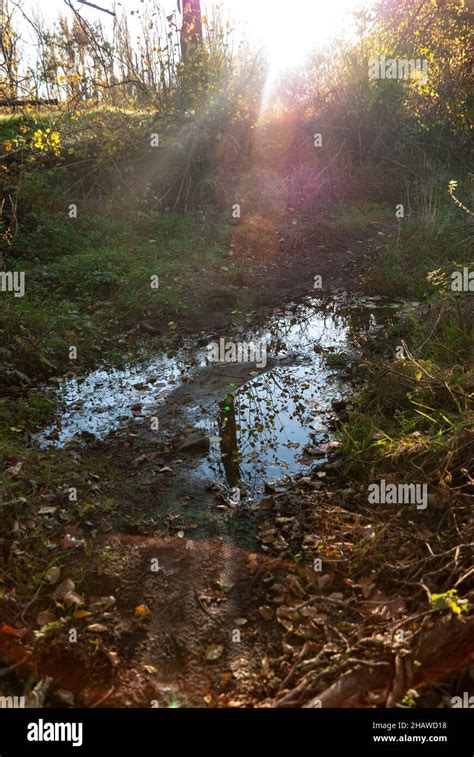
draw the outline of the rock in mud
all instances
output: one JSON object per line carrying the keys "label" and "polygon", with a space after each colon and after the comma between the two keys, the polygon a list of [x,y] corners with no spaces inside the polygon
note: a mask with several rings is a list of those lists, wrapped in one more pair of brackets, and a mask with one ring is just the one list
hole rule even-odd
{"label": "rock in mud", "polygon": [[179,452],[185,452],[195,454],[208,454],[210,443],[209,438],[198,434],[192,434],[179,443],[177,450]]}

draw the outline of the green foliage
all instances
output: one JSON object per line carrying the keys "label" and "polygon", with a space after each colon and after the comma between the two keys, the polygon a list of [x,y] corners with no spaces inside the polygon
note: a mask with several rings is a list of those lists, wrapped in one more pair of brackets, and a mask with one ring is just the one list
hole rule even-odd
{"label": "green foliage", "polygon": [[446,609],[450,609],[453,614],[459,615],[463,612],[467,612],[469,608],[468,600],[458,598],[458,593],[456,589],[451,589],[441,594],[431,594],[431,601],[434,608],[442,610]]}

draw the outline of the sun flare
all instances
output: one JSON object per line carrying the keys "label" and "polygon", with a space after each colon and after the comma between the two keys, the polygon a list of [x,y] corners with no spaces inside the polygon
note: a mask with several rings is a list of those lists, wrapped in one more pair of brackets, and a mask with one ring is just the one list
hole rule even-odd
{"label": "sun flare", "polygon": [[248,34],[266,52],[271,70],[282,70],[300,65],[311,51],[322,46],[332,38],[348,30],[351,23],[351,12],[361,4],[358,0],[302,0],[293,4],[285,0],[273,0],[272,4],[253,0],[225,0],[223,7],[229,10],[237,21],[249,26]]}

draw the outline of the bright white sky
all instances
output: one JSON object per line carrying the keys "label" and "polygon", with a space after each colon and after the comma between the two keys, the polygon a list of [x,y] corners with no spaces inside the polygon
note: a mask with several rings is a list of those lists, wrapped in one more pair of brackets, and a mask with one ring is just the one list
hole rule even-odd
{"label": "bright white sky", "polygon": [[[369,5],[362,0],[273,0],[223,0],[217,4],[221,6],[224,13],[237,22],[249,41],[267,50],[273,69],[281,69],[301,63],[309,51],[323,45],[332,37],[350,31],[349,13],[361,5]],[[59,13],[70,13],[62,0],[23,0],[23,8],[26,14],[31,16],[31,12],[39,7],[44,18],[49,21],[57,17]],[[91,21],[99,18],[105,23],[108,15],[82,5],[82,14]],[[143,7],[138,0],[122,0],[118,5],[129,11]],[[177,0],[163,0],[161,6],[167,14],[177,9]],[[98,5],[112,9],[114,0],[90,0]],[[202,0],[203,13],[207,13],[207,8],[213,3]],[[27,23],[23,21],[22,32],[26,32]],[[76,1],[75,5],[78,9],[81,5]],[[129,17],[131,21],[133,29],[133,17]]]}

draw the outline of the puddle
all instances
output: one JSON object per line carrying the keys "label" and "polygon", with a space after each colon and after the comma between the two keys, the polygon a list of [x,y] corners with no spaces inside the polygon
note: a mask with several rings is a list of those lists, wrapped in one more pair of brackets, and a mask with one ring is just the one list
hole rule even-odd
{"label": "puddle", "polygon": [[181,350],[175,356],[160,355],[160,357],[120,369],[102,368],[90,373],[83,378],[70,377],[62,380],[57,394],[58,404],[62,409],[59,420],[37,435],[36,442],[40,447],[60,447],[84,434],[93,436],[98,439],[103,439],[112,431],[118,428],[133,417],[132,407],[142,405],[141,413],[151,413],[176,386],[181,376],[189,372],[195,364],[186,350]]}
{"label": "puddle", "polygon": [[133,407],[139,405],[141,416],[160,415],[160,409],[180,386],[183,375],[200,377],[201,394],[195,390],[192,403],[187,410],[189,423],[207,433],[211,440],[209,456],[195,462],[196,473],[230,490],[237,487],[243,495],[256,496],[262,493],[266,482],[277,482],[287,475],[306,470],[325,460],[324,452],[315,448],[330,440],[331,402],[338,397],[347,397],[349,390],[341,378],[341,372],[354,350],[353,340],[363,334],[376,333],[402,304],[341,294],[328,300],[308,298],[298,304],[291,304],[275,313],[262,328],[253,331],[240,327],[230,330],[226,337],[228,341],[267,344],[268,366],[262,371],[249,364],[247,370],[225,379],[216,387],[210,380],[223,365],[209,362],[209,346],[199,347],[191,341],[173,355],[163,355],[123,369],[99,369],[81,379],[65,378],[58,391],[58,402],[63,409],[58,422],[38,435],[36,441],[41,447],[62,446],[70,441],[91,434],[100,440],[133,418]]}
{"label": "puddle", "polygon": [[197,468],[203,474],[224,484],[228,490],[237,489],[234,496],[248,495],[254,497],[264,492],[266,483],[276,483],[286,476],[314,468],[327,460],[325,445],[331,438],[330,424],[335,419],[331,401],[348,396],[350,389],[341,378],[341,371],[354,353],[352,337],[376,332],[381,328],[389,315],[400,306],[396,303],[383,304],[374,298],[348,298],[341,295],[338,299],[323,303],[319,300],[308,299],[275,315],[264,329],[254,334],[254,340],[268,343],[270,355],[276,360],[276,365],[235,389],[229,383],[229,395],[220,402],[217,412],[196,423],[213,441],[208,459]]}

